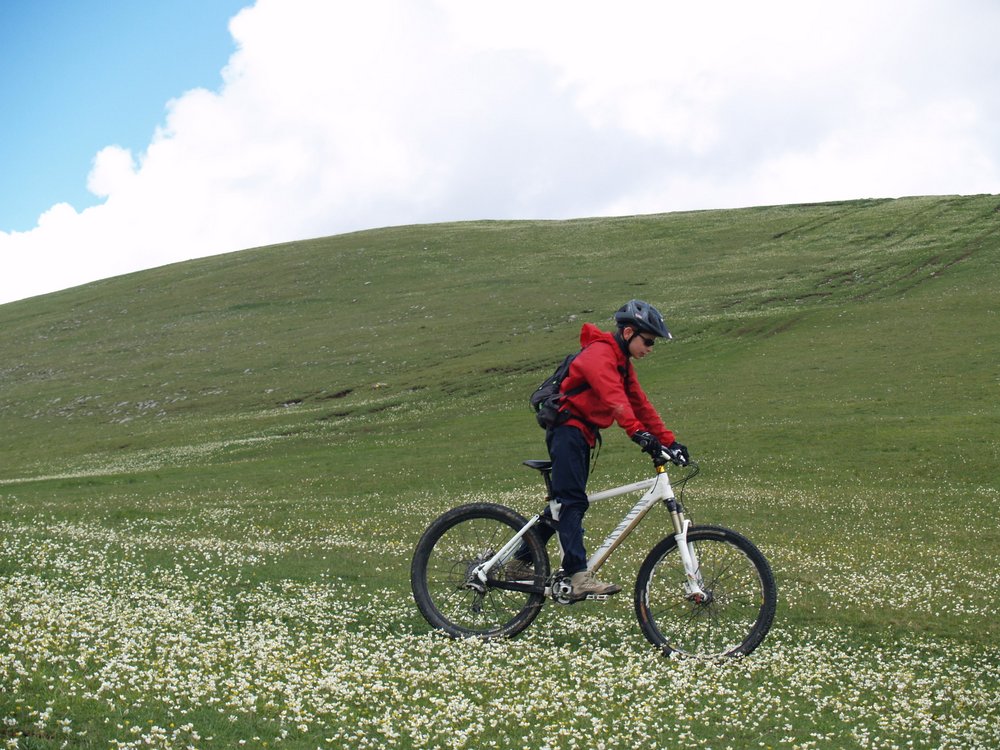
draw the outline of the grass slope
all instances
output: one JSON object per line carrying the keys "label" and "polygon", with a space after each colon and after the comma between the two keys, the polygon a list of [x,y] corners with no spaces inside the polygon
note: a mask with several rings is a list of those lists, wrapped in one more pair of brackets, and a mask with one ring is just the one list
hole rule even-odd
{"label": "grass slope", "polygon": [[[226,746],[239,739],[313,748],[334,737],[340,745],[487,746],[484,739],[568,748],[570,737],[604,738],[622,748],[680,737],[697,746],[838,744],[842,746],[991,746],[998,741],[996,643],[1000,542],[994,510],[998,495],[1000,197],[910,198],[554,222],[478,222],[392,228],[251,250],[155,269],[0,307],[0,633],[0,737],[27,747],[56,747],[65,733],[80,745]],[[743,530],[773,558],[782,601],[775,632],[753,659],[728,669],[650,663],[625,597],[596,610],[548,608],[526,637],[488,651],[430,638],[407,597],[411,545],[431,517],[467,498],[491,498],[531,512],[537,504],[537,480],[517,463],[545,453],[525,396],[575,342],[581,322],[607,323],[614,308],[635,296],[663,309],[676,337],[638,367],[644,387],[704,468],[689,501],[697,519]],[[595,487],[636,478],[648,468],[632,445],[610,430],[594,478]],[[609,564],[609,576],[627,582],[664,528],[662,520],[645,524]],[[515,705],[520,680],[562,694],[583,679],[576,709],[540,699],[541,714]],[[591,544],[613,526],[625,509],[616,505],[587,516]],[[700,683],[715,687],[689,700],[686,719],[658,701]],[[605,685],[590,667],[595,661],[616,679]],[[506,699],[505,713],[491,710],[491,695]],[[898,695],[894,711],[883,711],[886,692]],[[426,677],[443,664],[452,681]],[[605,703],[640,709],[641,720]],[[637,687],[652,678],[657,698]]]}

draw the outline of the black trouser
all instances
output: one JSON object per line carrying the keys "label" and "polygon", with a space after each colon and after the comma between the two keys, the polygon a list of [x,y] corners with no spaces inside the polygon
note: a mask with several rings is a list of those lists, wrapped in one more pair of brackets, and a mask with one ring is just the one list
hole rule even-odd
{"label": "black trouser", "polygon": [[[547,446],[552,463],[552,495],[554,500],[560,504],[558,524],[559,537],[563,552],[562,567],[568,576],[587,568],[587,560],[584,539],[583,517],[589,507],[586,489],[590,465],[590,447],[579,428],[569,425],[563,425],[548,431],[546,437]],[[535,527],[543,544],[547,543],[555,531],[550,526],[543,524]],[[546,515],[550,515],[550,509],[545,510]]]}

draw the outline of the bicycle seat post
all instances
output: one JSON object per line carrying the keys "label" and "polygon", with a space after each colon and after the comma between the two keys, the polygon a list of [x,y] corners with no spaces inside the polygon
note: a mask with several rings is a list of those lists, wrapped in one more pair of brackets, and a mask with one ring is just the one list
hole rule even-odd
{"label": "bicycle seat post", "polygon": [[546,502],[552,501],[552,491],[551,478],[552,462],[545,460],[527,460],[522,463],[530,468],[538,470],[542,475],[546,490]]}

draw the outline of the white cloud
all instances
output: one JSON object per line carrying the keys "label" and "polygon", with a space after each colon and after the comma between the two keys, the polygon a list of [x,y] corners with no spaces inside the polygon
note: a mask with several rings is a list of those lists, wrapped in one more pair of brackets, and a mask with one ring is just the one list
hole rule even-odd
{"label": "white cloud", "polygon": [[553,218],[934,193],[1000,192],[1000,144],[991,131],[1000,113],[1000,95],[992,78],[999,62],[1000,10],[987,1],[873,3],[851,0],[833,6],[794,2],[676,4],[635,0],[480,3],[385,0],[350,4],[311,0],[261,0],[230,22],[237,45],[218,91],[190,90],[169,104],[167,118],[143,154],[110,146],[97,153],[87,184],[105,203],[79,212],[62,203],[47,211],[31,232],[0,233],[1,301],[186,258],[375,226],[476,218]]}
{"label": "white cloud", "polygon": [[136,166],[132,155],[130,151],[117,146],[108,146],[101,150],[95,157],[93,167],[87,181],[88,190],[98,197],[107,198],[113,193],[119,193],[128,189],[130,184],[136,176]]}

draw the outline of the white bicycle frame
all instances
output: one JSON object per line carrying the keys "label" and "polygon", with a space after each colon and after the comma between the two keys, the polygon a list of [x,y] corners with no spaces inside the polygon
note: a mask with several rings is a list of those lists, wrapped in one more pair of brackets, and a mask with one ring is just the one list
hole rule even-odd
{"label": "white bicycle frame", "polygon": [[[677,505],[671,484],[663,466],[657,466],[657,476],[588,495],[589,502],[594,503],[631,493],[646,490],[642,496],[588,560],[588,569],[594,573],[604,564],[613,552],[640,523],[652,507],[661,501],[666,503],[670,509],[678,549],[686,577],[685,590],[690,597],[705,597],[695,546],[686,540],[691,521],[683,516],[683,512]],[[523,536],[542,519],[542,513],[533,516],[499,551],[475,570],[474,575],[485,588],[489,571],[499,564],[506,564],[520,547]],[[558,521],[560,504],[550,500],[550,511],[554,520]],[[551,593],[547,588],[546,595]]]}

